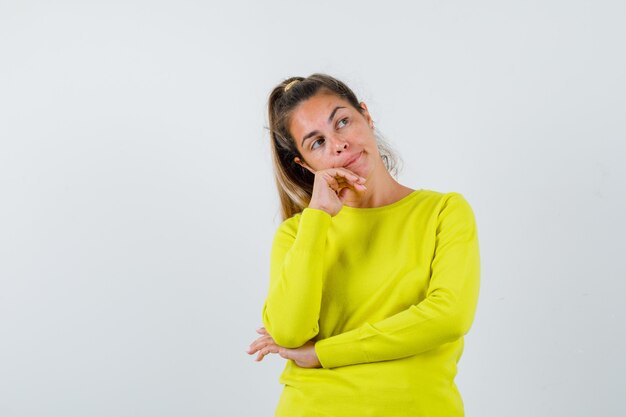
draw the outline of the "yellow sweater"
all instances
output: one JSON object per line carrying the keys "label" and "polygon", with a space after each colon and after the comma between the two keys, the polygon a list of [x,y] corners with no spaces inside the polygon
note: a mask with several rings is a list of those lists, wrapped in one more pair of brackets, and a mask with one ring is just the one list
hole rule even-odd
{"label": "yellow sweater", "polygon": [[288,360],[279,381],[284,387],[275,416],[296,417],[364,417],[368,416],[455,417],[464,415],[463,402],[454,381],[466,334],[474,318],[479,289],[479,250],[475,220],[471,207],[461,194],[418,190],[393,204],[375,208],[356,208],[345,206],[334,218],[323,211],[309,208],[285,221],[278,228],[272,245],[269,292],[263,307],[263,324],[276,342],[284,347],[298,347],[313,338],[322,368],[305,369]]}

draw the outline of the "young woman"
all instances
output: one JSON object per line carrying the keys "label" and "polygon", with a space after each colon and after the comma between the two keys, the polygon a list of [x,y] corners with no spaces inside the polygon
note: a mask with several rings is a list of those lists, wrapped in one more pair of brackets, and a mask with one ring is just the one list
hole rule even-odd
{"label": "young woman", "polygon": [[262,312],[263,326],[247,352],[259,361],[272,352],[288,360],[279,381],[285,385],[276,411],[276,416],[394,416],[455,417],[464,415],[463,403],[454,381],[465,338],[474,317],[479,291],[479,249],[473,209],[459,192],[443,193],[425,189],[414,190],[397,182],[391,174],[394,158],[377,138],[367,106],[343,83],[327,75],[314,74],[306,78],[293,76],[274,88],[269,99],[269,124],[276,179],[284,220],[276,232],[272,246],[269,289]]}

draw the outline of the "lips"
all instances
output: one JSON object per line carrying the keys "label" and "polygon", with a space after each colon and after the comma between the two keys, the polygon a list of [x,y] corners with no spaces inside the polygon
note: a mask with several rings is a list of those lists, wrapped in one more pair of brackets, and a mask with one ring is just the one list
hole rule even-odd
{"label": "lips", "polygon": [[346,168],[357,161],[360,157],[362,153],[363,152],[361,152],[347,160],[343,167]]}

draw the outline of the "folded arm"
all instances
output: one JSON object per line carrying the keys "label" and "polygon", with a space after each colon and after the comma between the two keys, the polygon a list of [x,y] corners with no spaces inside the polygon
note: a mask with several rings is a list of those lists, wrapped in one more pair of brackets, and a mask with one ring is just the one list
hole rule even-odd
{"label": "folded arm", "polygon": [[331,221],[331,215],[321,210],[307,208],[302,212],[297,231],[290,230],[282,224],[276,233],[272,247],[270,273],[270,288],[263,307],[263,324],[278,345],[288,348],[300,347],[319,333],[319,316],[321,307],[323,274],[323,255],[326,245],[327,231]]}
{"label": "folded arm", "polygon": [[479,250],[476,226],[472,209],[465,199],[458,193],[451,193],[443,203],[438,218],[435,252],[431,264],[431,279],[425,299],[403,311],[375,323],[366,323],[359,328],[316,342],[315,349],[321,365],[326,368],[331,368],[355,364],[397,359],[418,354],[457,339],[468,332],[474,317],[479,292]]}

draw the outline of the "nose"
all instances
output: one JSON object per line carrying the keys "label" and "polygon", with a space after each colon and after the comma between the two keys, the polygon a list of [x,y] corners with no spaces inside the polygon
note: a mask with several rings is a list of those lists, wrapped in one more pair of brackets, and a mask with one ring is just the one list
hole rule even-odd
{"label": "nose", "polygon": [[338,139],[333,140],[334,146],[334,151],[337,155],[342,153],[343,152],[348,149],[348,142],[344,140]]}

